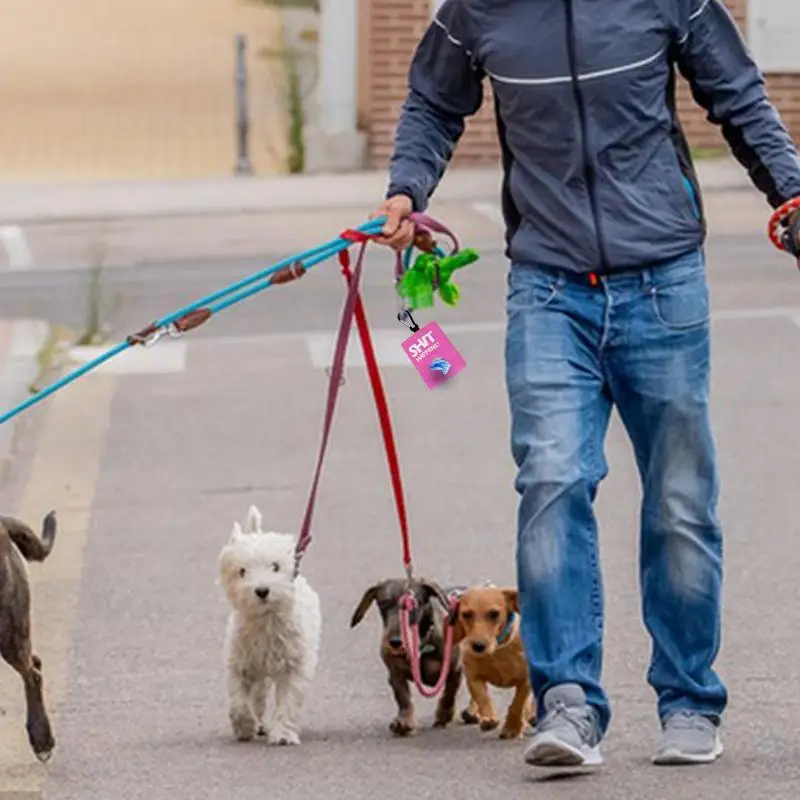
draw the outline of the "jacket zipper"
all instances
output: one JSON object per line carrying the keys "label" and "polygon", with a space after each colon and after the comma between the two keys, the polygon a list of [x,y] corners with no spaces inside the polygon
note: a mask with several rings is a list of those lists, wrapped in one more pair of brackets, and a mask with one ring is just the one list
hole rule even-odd
{"label": "jacket zipper", "polygon": [[575,35],[573,0],[565,0],[566,8],[567,34],[567,44],[572,88],[580,119],[584,178],[586,182],[595,225],[602,272],[608,272],[610,268],[596,199],[595,170],[590,160],[587,138],[586,116],[584,102],[577,75]]}

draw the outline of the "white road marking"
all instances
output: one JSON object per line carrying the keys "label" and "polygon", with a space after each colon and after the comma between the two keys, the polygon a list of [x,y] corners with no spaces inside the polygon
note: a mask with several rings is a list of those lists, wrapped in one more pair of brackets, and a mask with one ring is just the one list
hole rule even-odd
{"label": "white road marking", "polygon": [[[152,348],[135,347],[126,349],[113,358],[97,367],[95,371],[99,373],[124,375],[131,374],[170,374],[181,373],[186,370],[186,342],[162,342]],[[83,364],[106,352],[109,347],[101,346],[81,346],[70,349],[69,356],[75,362]]]}
{"label": "white road marking", "polygon": [[[398,326],[397,328],[385,329],[372,329],[371,333],[378,363],[383,366],[412,366],[401,345],[410,334],[407,330]],[[326,369],[331,366],[336,334],[331,332],[309,334],[305,336],[311,363],[316,369]],[[345,361],[345,367],[365,367],[360,341],[355,331],[350,335]]]}
{"label": "white road marking", "polygon": [[473,204],[473,209],[477,212],[488,218],[503,228],[505,227],[505,223],[502,212],[502,207],[498,204],[486,202],[477,202]]}
{"label": "white road marking", "polygon": [[[219,344],[248,346],[266,341],[282,342],[287,346],[300,343],[306,346],[314,367],[324,369],[330,366],[335,336],[335,331],[299,331],[295,332],[268,333],[228,337],[205,337],[195,342],[198,346]],[[371,329],[380,363],[384,365],[411,366],[401,347],[401,343],[410,333],[399,325],[395,327]],[[748,309],[726,309],[712,313],[712,322],[736,321],[755,321],[765,319],[787,319],[800,326],[800,307],[776,307]],[[446,334],[469,335],[505,333],[506,320],[465,323],[450,323],[440,317],[438,321]],[[364,366],[357,335],[353,333],[349,341],[347,361],[348,366]],[[428,321],[421,318],[417,321],[424,325]]]}
{"label": "white road marking", "polygon": [[28,270],[33,264],[33,256],[27,242],[25,234],[22,228],[18,226],[0,226],[0,241],[6,251],[9,269],[14,270]]}

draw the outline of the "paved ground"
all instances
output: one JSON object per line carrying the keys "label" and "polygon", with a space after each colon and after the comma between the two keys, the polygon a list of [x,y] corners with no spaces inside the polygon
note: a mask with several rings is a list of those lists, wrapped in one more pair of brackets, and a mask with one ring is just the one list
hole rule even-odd
{"label": "paved ground", "polygon": [[[792,423],[800,398],[796,353],[800,343],[800,281],[791,265],[744,225],[740,236],[722,231],[710,241],[715,360],[713,393],[722,470],[727,546],[725,637],[719,667],[732,690],[723,761],[709,769],[658,770],[648,760],[656,731],[652,697],[644,682],[648,645],[639,619],[635,559],[638,486],[628,446],[615,424],[607,444],[612,471],[598,499],[608,600],[606,678],[615,709],[603,773],[590,778],[543,783],[521,763],[522,743],[506,743],[459,725],[446,732],[430,730],[432,703],[419,701],[423,732],[409,741],[392,741],[387,728],[393,707],[377,655],[378,624],[374,614],[352,632],[348,619],[364,588],[375,579],[401,572],[400,550],[374,412],[354,347],[317,512],[316,538],[303,567],[321,594],[325,616],[322,664],[305,717],[305,745],[288,751],[232,743],[227,725],[220,654],[226,609],[215,583],[217,552],[252,501],[278,529],[298,526],[317,443],[325,384],[324,368],[342,295],[336,268],[316,271],[296,285],[271,290],[210,323],[182,342],[160,344],[142,360],[119,358],[114,370],[84,378],[23,418],[13,472],[0,493],[3,507],[37,520],[52,506],[60,510],[62,529],[51,561],[31,569],[35,586],[35,637],[45,665],[48,697],[59,741],[57,756],[46,768],[32,761],[21,729],[21,688],[7,669],[0,672],[0,787],[63,800],[260,797],[289,800],[328,795],[345,798],[507,797],[688,800],[732,794],[774,800],[795,800],[800,782],[795,697],[800,649],[793,631],[798,568],[796,475],[800,466],[800,429]],[[443,582],[512,581],[515,502],[502,377],[502,310],[505,268],[495,237],[485,234],[485,260],[463,276],[464,305],[435,315],[465,355],[469,367],[450,389],[430,393],[403,361],[385,260],[372,257],[366,296],[388,382],[410,501],[416,563]],[[165,263],[113,269],[109,280],[126,290],[112,321],[120,334],[250,269],[248,258],[229,263],[212,259],[195,267]],[[76,301],[87,276],[73,270],[34,271],[0,275],[0,315],[37,300],[37,314],[77,325]]]}
{"label": "paved ground", "polygon": [[234,69],[234,36],[241,31],[249,38],[252,167],[260,174],[285,170],[287,121],[282,61],[258,57],[258,50],[281,48],[282,35],[279,11],[241,0],[135,0],[61,0],[44,11],[40,5],[19,0],[5,0],[4,13],[15,22],[0,29],[0,105],[4,113],[0,133],[0,180],[18,182],[199,178],[231,175],[236,160]]}

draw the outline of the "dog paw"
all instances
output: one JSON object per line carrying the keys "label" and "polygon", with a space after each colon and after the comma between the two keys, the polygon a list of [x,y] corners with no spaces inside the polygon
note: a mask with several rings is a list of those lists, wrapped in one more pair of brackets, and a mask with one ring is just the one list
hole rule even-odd
{"label": "dog paw", "polygon": [[524,728],[512,727],[504,726],[499,735],[499,738],[503,740],[512,740],[520,738],[522,735]]}
{"label": "dog paw", "polygon": [[247,716],[241,716],[232,714],[230,718],[234,736],[238,742],[244,742],[252,740],[256,733],[256,725],[253,719]]}
{"label": "dog paw", "polygon": [[389,728],[392,733],[397,736],[407,736],[415,732],[416,727],[413,721],[405,719],[401,717],[396,717],[390,724]]}
{"label": "dog paw", "polygon": [[54,751],[54,749],[50,749],[35,751],[34,754],[35,756],[40,763],[46,763],[50,761]]}
{"label": "dog paw", "polygon": [[300,744],[300,738],[296,732],[278,728],[268,733],[268,744],[276,746],[291,746]]}
{"label": "dog paw", "polygon": [[464,724],[470,725],[474,725],[478,724],[479,720],[478,716],[470,711],[469,708],[465,708],[461,714],[461,719]]}
{"label": "dog paw", "polygon": [[499,724],[499,719],[495,718],[484,718],[486,719],[481,719],[479,724],[480,730],[486,732],[491,731],[497,728]]}
{"label": "dog paw", "polygon": [[453,721],[455,714],[455,709],[451,708],[446,710],[437,711],[436,713],[433,728],[443,728],[448,726]]}

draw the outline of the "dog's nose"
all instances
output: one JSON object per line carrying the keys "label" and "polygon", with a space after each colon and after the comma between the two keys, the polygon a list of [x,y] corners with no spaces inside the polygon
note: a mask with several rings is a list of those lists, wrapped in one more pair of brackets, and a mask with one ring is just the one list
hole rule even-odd
{"label": "dog's nose", "polygon": [[477,653],[481,653],[485,652],[486,648],[486,644],[484,642],[476,641],[472,643],[472,647],[473,651]]}
{"label": "dog's nose", "polygon": [[403,643],[401,638],[390,638],[389,643],[392,648],[396,650],[400,649],[402,647]]}
{"label": "dog's nose", "polygon": [[269,588],[264,587],[260,587],[255,589],[255,593],[260,599],[264,600],[268,597],[269,593]]}

